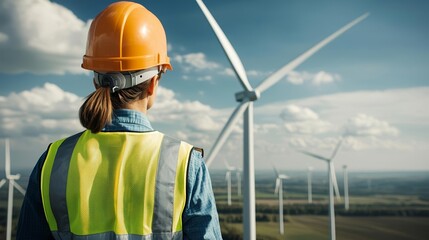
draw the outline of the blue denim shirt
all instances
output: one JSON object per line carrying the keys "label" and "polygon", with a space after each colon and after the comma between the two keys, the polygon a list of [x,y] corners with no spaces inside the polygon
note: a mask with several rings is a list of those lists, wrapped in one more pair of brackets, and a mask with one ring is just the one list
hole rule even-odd
{"label": "blue denim shirt", "polygon": [[[204,162],[201,152],[193,150],[189,161],[187,179],[187,196],[185,208],[182,217],[184,239],[222,239],[219,223],[217,211],[210,178],[208,170]],[[53,239],[47,222],[45,217],[41,198],[40,185],[40,175],[42,167],[46,157],[46,151],[40,158],[31,175],[22,207],[17,229],[17,239]],[[154,131],[150,123],[146,116],[140,112],[124,109],[119,110],[115,110],[111,124],[106,125],[103,131],[128,131],[137,132]]]}

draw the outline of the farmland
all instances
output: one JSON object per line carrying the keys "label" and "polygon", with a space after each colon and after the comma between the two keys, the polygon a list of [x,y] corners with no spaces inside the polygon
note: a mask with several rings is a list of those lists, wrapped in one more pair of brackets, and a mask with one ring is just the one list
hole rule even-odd
{"label": "farmland", "polygon": [[[337,239],[358,240],[377,240],[384,239],[395,240],[412,239],[416,240],[420,239],[422,240],[427,239],[428,218],[422,217],[340,217],[336,218],[337,234]],[[264,240],[279,239],[308,240],[321,239],[328,239],[328,217],[301,215],[299,216],[287,216],[285,220],[285,233],[283,236],[278,233],[278,223],[274,222],[257,222],[257,239],[266,239]],[[238,223],[239,224],[225,224],[222,229],[226,231],[224,235],[238,236],[237,238],[224,238],[227,239],[240,239],[242,225]]]}
{"label": "farmland", "polygon": [[[335,202],[337,239],[428,239],[429,217],[429,172],[413,172],[409,173],[395,172],[382,173],[378,172],[357,172],[349,174],[350,209],[345,211],[343,199]],[[328,191],[325,172],[313,172],[313,204],[308,203],[306,172],[295,172],[285,173],[291,177],[284,183],[284,226],[285,232],[283,236],[279,234],[278,217],[278,202],[277,197],[274,193],[275,175],[270,171],[259,171],[256,175],[256,199],[257,239],[294,239],[298,240],[311,239],[328,239]],[[227,191],[223,171],[212,171],[212,178],[224,239],[241,239],[242,197],[237,196],[237,188],[233,180],[232,193],[232,206],[227,205]],[[338,182],[341,194],[343,194],[342,178],[338,178]]]}
{"label": "farmland", "polygon": [[[429,239],[428,231],[429,227],[429,172],[389,172],[385,173],[375,172],[351,172],[349,176],[350,210],[345,211],[343,200],[335,202],[337,239],[355,240],[360,239],[387,239],[391,240],[402,239]],[[256,175],[256,199],[257,239],[289,239],[294,240],[317,239],[328,239],[328,217],[326,172],[313,172],[313,203],[309,204],[307,200],[307,185],[306,172],[285,172],[291,178],[284,183],[284,226],[285,232],[283,236],[279,234],[278,217],[278,198],[274,193],[275,175],[270,171],[258,171]],[[227,191],[225,179],[225,171],[221,170],[211,170],[212,182],[224,239],[242,239],[242,196],[237,196],[237,187],[235,177],[232,182],[232,206],[227,206]],[[5,238],[7,191],[7,185],[0,189],[0,240]],[[16,225],[23,196],[15,190],[14,213],[14,227]],[[25,187],[29,177],[24,174],[18,183]],[[343,194],[342,178],[338,179],[341,194]]]}

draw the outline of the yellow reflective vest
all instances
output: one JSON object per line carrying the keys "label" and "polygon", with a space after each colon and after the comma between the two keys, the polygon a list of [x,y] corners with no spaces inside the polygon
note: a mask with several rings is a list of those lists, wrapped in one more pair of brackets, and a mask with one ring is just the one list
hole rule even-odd
{"label": "yellow reflective vest", "polygon": [[125,132],[104,132],[93,134],[89,130],[53,143],[49,148],[41,175],[41,187],[42,199],[45,215],[55,239],[182,239],[182,216],[186,199],[186,177],[188,162],[193,147],[186,143],[169,137],[157,131],[141,133]]}

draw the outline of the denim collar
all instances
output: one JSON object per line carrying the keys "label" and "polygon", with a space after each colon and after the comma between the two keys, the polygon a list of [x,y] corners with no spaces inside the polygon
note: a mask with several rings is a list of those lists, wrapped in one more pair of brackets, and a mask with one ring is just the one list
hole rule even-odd
{"label": "denim collar", "polygon": [[128,109],[119,109],[113,111],[111,123],[107,124],[102,131],[109,132],[118,131],[122,131],[141,132],[154,131],[146,115],[141,112]]}

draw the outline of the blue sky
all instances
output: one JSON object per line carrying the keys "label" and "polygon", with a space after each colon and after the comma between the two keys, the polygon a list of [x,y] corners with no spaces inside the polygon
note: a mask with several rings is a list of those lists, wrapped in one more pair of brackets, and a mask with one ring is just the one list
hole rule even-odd
{"label": "blue sky", "polygon": [[[370,12],[370,16],[311,57],[293,72],[264,93],[255,104],[255,165],[257,169],[267,169],[274,165],[285,170],[304,170],[310,165],[319,170],[325,170],[325,164],[297,153],[294,149],[302,149],[329,156],[340,135],[345,132],[349,134],[336,160],[337,170],[346,163],[350,170],[429,170],[429,111],[426,106],[429,102],[429,26],[429,2],[421,0],[401,1],[364,0],[340,1],[291,1],[287,0],[245,1],[205,0],[206,4],[231,42],[244,64],[251,84],[255,86],[272,73],[327,36],[365,12]],[[77,111],[84,97],[93,90],[91,75],[80,68],[81,58],[84,53],[87,30],[92,18],[112,1],[92,1],[2,0],[0,9],[0,138],[11,137],[13,168],[32,167],[50,142],[81,130],[77,117]],[[160,18],[166,30],[170,55],[174,70],[166,74],[161,83],[158,101],[148,115],[156,129],[205,148],[208,154],[218,134],[236,105],[233,94],[241,90],[241,86],[231,71],[230,65],[204,16],[194,0],[176,1],[139,1]],[[242,165],[242,135],[240,122],[211,167],[223,169],[225,160],[236,166]]]}

